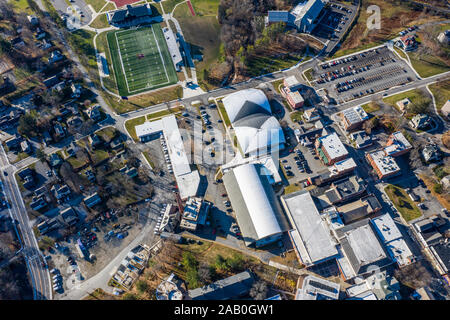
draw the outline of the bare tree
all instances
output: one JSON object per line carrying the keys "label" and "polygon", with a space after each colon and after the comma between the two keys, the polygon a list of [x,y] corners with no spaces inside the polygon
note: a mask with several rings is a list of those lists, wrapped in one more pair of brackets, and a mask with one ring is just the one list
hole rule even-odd
{"label": "bare tree", "polygon": [[255,282],[250,290],[250,296],[256,300],[262,300],[266,298],[267,296],[268,291],[268,287],[266,282],[261,280],[257,280],[259,281]]}

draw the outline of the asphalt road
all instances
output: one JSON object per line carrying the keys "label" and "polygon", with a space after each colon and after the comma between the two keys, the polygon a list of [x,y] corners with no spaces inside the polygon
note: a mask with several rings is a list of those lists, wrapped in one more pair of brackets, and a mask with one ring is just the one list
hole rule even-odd
{"label": "asphalt road", "polygon": [[1,145],[0,150],[1,179],[3,182],[3,189],[6,197],[11,203],[9,210],[10,217],[16,222],[16,226],[19,232],[21,245],[23,249],[22,253],[27,264],[27,267],[30,272],[32,283],[34,300],[52,300],[52,289],[48,269],[42,266],[44,259],[38,247],[38,244],[30,224],[26,209],[14,175],[15,171],[15,167],[11,166],[8,161],[4,148]]}

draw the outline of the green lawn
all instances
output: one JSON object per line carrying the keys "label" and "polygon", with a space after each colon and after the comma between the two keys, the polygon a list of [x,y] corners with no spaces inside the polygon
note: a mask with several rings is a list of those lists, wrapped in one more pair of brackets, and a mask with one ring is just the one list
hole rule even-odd
{"label": "green lawn", "polygon": [[279,87],[283,84],[284,79],[279,79],[281,80],[277,80],[272,82],[271,83],[276,91],[277,93],[281,94]]}
{"label": "green lawn", "polygon": [[429,87],[435,98],[436,102],[437,109],[440,111],[440,110],[443,106],[450,98],[450,80],[446,80],[430,85]]}
{"label": "green lawn", "polygon": [[231,121],[230,121],[226,111],[224,105],[222,101],[218,101],[217,104],[219,113],[221,114],[223,120],[226,127],[230,127],[231,125]]}
{"label": "green lawn", "polygon": [[312,72],[313,74],[313,69],[311,68],[307,70],[303,73],[307,80],[311,82],[312,80],[313,82]]}
{"label": "green lawn", "polygon": [[450,67],[442,60],[436,56],[428,55],[420,55],[416,52],[409,52],[408,55],[411,61],[412,65],[419,75],[424,78],[428,77],[445,72],[450,71]]}
{"label": "green lawn", "polygon": [[95,18],[89,26],[96,29],[100,29],[109,27],[109,25],[107,21],[106,14],[101,14]]}
{"label": "green lawn", "polygon": [[106,3],[106,1],[104,0],[85,0],[85,3],[92,6],[96,12],[99,12],[103,7]]}
{"label": "green lawn", "polygon": [[397,186],[389,184],[385,189],[385,191],[388,196],[402,216],[406,221],[410,221],[414,219],[419,218],[422,214],[418,208],[403,189]]}
{"label": "green lawn", "polygon": [[406,60],[407,60],[407,56],[404,51],[396,47],[394,47],[394,49],[399,55],[401,57]]}
{"label": "green lawn", "polygon": [[125,123],[125,127],[127,131],[133,139],[134,141],[138,141],[138,139],[135,130],[135,126],[143,124],[146,120],[146,116],[142,116],[140,117],[128,120]]}
{"label": "green lawn", "polygon": [[166,0],[162,2],[161,3],[161,4],[163,8],[165,13],[167,14],[171,12],[178,3],[183,2],[183,0]]}
{"label": "green lawn", "polygon": [[380,106],[376,103],[375,102],[371,102],[366,104],[365,104],[361,106],[367,114],[368,113],[372,113],[377,111],[380,110]]}
{"label": "green lawn", "polygon": [[[180,4],[174,12],[174,16],[180,24],[182,30],[185,37],[186,42],[190,47],[192,55],[203,55],[203,61],[195,62],[196,71],[198,82],[205,90],[210,90],[216,87],[205,79],[205,73],[211,69],[211,66],[218,62],[220,55],[220,26],[216,17],[219,0],[192,0],[191,2],[197,14],[196,17],[192,15],[186,3]],[[163,1],[163,6],[170,1]]]}
{"label": "green lawn", "polygon": [[299,183],[294,183],[285,187],[284,192],[285,195],[298,191],[300,191],[302,188]]}
{"label": "green lawn", "polygon": [[303,120],[302,116],[304,112],[302,111],[293,111],[295,112],[291,112],[290,115],[291,120],[295,122],[301,121]]}
{"label": "green lawn", "polygon": [[154,24],[148,27],[131,30],[121,30],[109,32],[107,37],[118,88],[120,96],[125,96],[132,95],[159,88],[175,84],[178,80],[162,30],[160,24]]}
{"label": "green lawn", "polygon": [[116,9],[116,7],[114,3],[110,2],[103,8],[102,12],[106,12],[111,11]]}
{"label": "green lawn", "polygon": [[29,14],[34,14],[33,10],[29,7],[28,2],[27,0],[9,0],[8,2],[12,4],[15,10],[16,10],[19,12],[23,12]]}
{"label": "green lawn", "polygon": [[290,55],[283,57],[278,58],[267,56],[264,54],[256,56],[252,55],[246,65],[248,69],[247,68],[247,72],[249,76],[258,76],[262,74],[270,73],[278,71],[284,69],[289,68],[293,66],[300,61],[301,57],[299,56]]}
{"label": "green lawn", "polygon": [[181,112],[181,111],[185,108],[181,106],[179,107],[172,108],[169,110],[164,110],[154,113],[148,114],[146,115],[146,119],[149,121],[155,120],[168,115]]}
{"label": "green lawn", "polygon": [[424,94],[421,90],[417,89],[414,89],[385,98],[383,98],[383,101],[387,104],[388,104],[397,109],[396,103],[401,100],[406,99],[404,98],[409,98],[412,104],[417,100],[424,96]]}
{"label": "green lawn", "polygon": [[152,168],[153,169],[155,168],[155,164],[154,163],[151,159],[150,154],[149,156],[148,152],[142,152],[143,155]]}

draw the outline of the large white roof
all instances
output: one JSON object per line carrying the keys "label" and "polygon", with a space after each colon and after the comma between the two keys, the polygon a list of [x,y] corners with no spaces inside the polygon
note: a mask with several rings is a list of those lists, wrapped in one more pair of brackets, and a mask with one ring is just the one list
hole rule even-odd
{"label": "large white roof", "polygon": [[256,89],[247,89],[231,94],[223,99],[225,109],[234,129],[240,146],[244,154],[254,154],[270,146],[271,150],[278,150],[285,142],[284,135],[279,123],[276,118],[272,116],[270,105],[263,91]]}
{"label": "large white roof", "polygon": [[282,232],[281,228],[277,220],[276,215],[268,198],[265,190],[258,175],[255,165],[251,164],[245,164],[233,169],[241,193],[246,205],[254,227],[259,239]]}
{"label": "large white roof", "polygon": [[237,116],[244,106],[245,102],[251,102],[261,107],[270,113],[271,111],[270,105],[263,91],[258,89],[251,88],[251,89],[242,90],[229,95],[222,100],[228,116],[232,123],[235,121]]}
{"label": "large white roof", "polygon": [[240,146],[245,154],[252,154],[269,146],[271,146],[272,150],[277,146],[285,142],[284,135],[280,126],[278,122],[274,117],[269,117],[260,129],[255,128],[251,127],[235,127],[235,132]]}

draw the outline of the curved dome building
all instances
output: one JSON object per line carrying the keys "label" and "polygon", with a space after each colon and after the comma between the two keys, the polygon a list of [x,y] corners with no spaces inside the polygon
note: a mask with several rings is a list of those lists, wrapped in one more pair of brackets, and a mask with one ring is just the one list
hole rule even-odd
{"label": "curved dome building", "polygon": [[222,100],[226,111],[236,135],[240,147],[244,157],[252,155],[263,155],[272,151],[280,150],[284,148],[285,138],[281,127],[278,121],[272,114],[269,102],[263,91],[256,89],[247,89],[232,94],[226,97]]}

